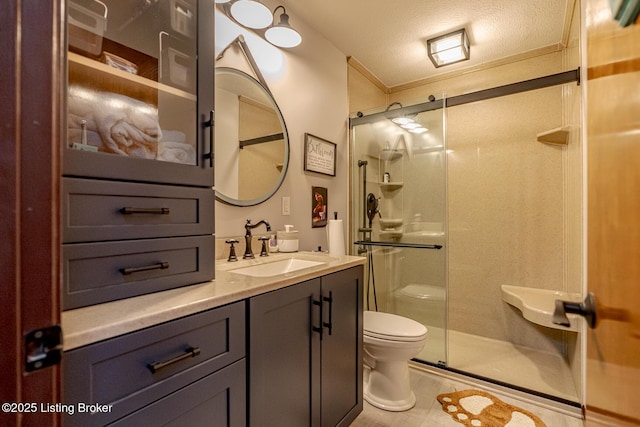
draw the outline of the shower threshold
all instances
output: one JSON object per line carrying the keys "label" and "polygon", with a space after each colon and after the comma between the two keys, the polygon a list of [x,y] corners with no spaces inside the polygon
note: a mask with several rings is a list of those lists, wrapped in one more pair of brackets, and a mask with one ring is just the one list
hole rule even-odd
{"label": "shower threshold", "polygon": [[[448,331],[448,358],[447,369],[456,372],[530,392],[574,406],[579,405],[580,400],[575,386],[570,368],[562,356],[528,347],[520,346],[507,342],[455,331]],[[433,360],[433,355],[429,354],[429,345],[415,358],[419,360]],[[444,331],[438,328],[429,327],[430,334],[439,335],[444,335]]]}

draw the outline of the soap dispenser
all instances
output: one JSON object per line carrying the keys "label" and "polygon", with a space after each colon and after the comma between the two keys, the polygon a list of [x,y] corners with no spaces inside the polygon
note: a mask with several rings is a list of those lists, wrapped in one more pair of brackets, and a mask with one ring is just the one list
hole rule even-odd
{"label": "soap dispenser", "polygon": [[277,240],[278,248],[279,252],[294,252],[298,251],[299,244],[298,231],[293,229],[293,225],[284,225],[285,230],[283,231],[281,230],[277,231]]}

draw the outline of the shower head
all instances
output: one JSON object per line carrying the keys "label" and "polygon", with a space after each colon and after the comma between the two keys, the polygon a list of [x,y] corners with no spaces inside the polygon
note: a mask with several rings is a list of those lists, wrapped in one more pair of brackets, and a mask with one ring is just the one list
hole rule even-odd
{"label": "shower head", "polygon": [[378,200],[373,193],[368,193],[366,201],[366,206],[367,216],[369,220],[369,228],[371,228],[373,219],[374,219],[376,214],[379,214],[378,205]]}
{"label": "shower head", "polygon": [[368,161],[364,160],[358,160],[358,167],[366,166],[368,163]]}

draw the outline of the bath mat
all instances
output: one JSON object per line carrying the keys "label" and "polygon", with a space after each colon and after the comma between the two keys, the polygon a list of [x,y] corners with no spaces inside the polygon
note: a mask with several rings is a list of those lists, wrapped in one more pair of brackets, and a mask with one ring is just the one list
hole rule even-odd
{"label": "bath mat", "polygon": [[437,395],[437,399],[442,405],[443,410],[451,416],[453,420],[469,427],[546,427],[543,421],[535,415],[523,409],[506,403],[489,393],[478,390],[464,390],[456,392]]}

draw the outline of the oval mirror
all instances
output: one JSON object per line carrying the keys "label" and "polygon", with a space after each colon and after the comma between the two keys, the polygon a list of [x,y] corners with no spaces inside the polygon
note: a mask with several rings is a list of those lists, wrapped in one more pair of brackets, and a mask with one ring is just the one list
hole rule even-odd
{"label": "oval mirror", "polygon": [[289,159],[289,141],[285,123],[277,104],[268,89],[264,87],[254,78],[242,71],[230,68],[220,67],[215,69],[215,180],[216,198],[228,204],[239,206],[251,206],[264,202],[272,196],[282,184],[287,171]]}

